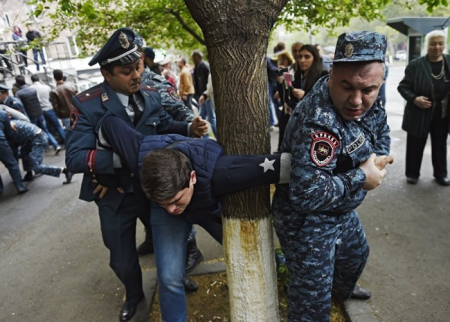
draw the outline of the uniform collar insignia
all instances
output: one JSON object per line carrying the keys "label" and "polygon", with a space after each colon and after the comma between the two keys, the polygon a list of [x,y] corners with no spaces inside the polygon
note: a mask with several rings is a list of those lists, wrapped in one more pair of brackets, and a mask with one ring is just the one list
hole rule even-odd
{"label": "uniform collar insignia", "polygon": [[107,93],[103,93],[101,97],[103,103],[104,102],[108,100],[108,98]]}

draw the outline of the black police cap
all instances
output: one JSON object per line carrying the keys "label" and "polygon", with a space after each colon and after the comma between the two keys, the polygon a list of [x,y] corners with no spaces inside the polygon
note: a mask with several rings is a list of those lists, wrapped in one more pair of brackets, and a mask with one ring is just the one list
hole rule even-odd
{"label": "black police cap", "polygon": [[108,40],[105,44],[96,54],[89,63],[90,66],[92,66],[97,63],[98,63],[102,66],[112,63],[119,63],[119,65],[124,65],[132,63],[139,59],[141,57],[141,53],[137,51],[138,47],[134,42],[135,38],[135,34],[133,30],[129,28],[120,28],[115,31]]}

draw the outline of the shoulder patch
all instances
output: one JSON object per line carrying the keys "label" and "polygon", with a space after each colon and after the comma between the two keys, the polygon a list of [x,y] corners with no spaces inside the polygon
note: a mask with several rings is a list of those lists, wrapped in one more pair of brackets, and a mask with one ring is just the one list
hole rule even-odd
{"label": "shoulder patch", "polygon": [[70,127],[73,131],[75,129],[78,122],[80,112],[79,111],[77,107],[72,106],[70,113]]}
{"label": "shoulder patch", "polygon": [[141,85],[140,89],[146,91],[158,91],[157,88],[153,87],[149,85]]}
{"label": "shoulder patch", "polygon": [[321,167],[325,166],[333,160],[335,150],[340,144],[338,140],[332,135],[326,132],[320,131],[321,132],[316,132],[311,135],[313,140],[311,145],[310,154],[313,161],[317,166]]}
{"label": "shoulder patch", "polygon": [[80,101],[82,103],[94,98],[100,96],[101,92],[101,88],[99,85],[98,87],[94,87],[87,90],[83,92],[76,95],[76,96]]}
{"label": "shoulder patch", "polygon": [[170,96],[171,97],[175,100],[177,101],[181,101],[181,99],[179,95],[174,87],[169,87],[168,86],[167,91]]}

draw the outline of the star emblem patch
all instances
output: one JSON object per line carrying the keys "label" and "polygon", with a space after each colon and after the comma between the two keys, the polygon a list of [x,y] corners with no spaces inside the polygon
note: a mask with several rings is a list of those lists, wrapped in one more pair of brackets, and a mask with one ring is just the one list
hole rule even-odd
{"label": "star emblem patch", "polygon": [[276,160],[268,160],[266,157],[263,163],[259,164],[264,170],[263,172],[265,173],[269,170],[275,171],[275,170],[273,165]]}

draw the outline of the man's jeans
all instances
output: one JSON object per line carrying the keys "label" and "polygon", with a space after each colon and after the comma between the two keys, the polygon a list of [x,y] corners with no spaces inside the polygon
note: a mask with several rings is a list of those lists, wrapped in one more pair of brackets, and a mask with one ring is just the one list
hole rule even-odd
{"label": "man's jeans", "polygon": [[36,66],[37,71],[38,71],[40,70],[40,66],[38,62],[38,52],[41,59],[41,63],[45,65],[46,63],[43,50],[42,49],[36,50],[38,49],[32,49],[33,53],[33,55]]}
{"label": "man's jeans", "polygon": [[56,149],[59,145],[55,138],[52,136],[48,129],[46,125],[46,122],[44,117],[43,115],[39,117],[30,118],[31,123],[35,124],[36,125],[44,131],[47,135],[49,140],[54,147]]}
{"label": "man's jeans", "polygon": [[45,111],[44,112],[44,113],[48,120],[50,120],[54,128],[59,134],[64,141],[65,143],[65,137],[66,133],[62,127],[56,114],[52,108],[51,110]]}
{"label": "man's jeans", "polygon": [[161,313],[164,321],[177,322],[187,322],[187,307],[184,287],[183,282],[186,254],[187,243],[192,224],[195,223],[200,225],[208,231],[218,242],[222,242],[222,227],[220,214],[207,214],[192,216],[186,214],[178,215],[173,215],[169,214],[163,209],[152,202],[150,223],[152,228],[154,247],[157,270],[159,294]]}
{"label": "man's jeans", "polygon": [[[218,138],[216,126],[216,117],[215,112],[212,105],[212,101],[210,100],[206,100],[201,106],[200,104],[200,109],[199,113],[202,118],[207,120],[211,125],[213,133],[216,139]],[[208,133],[207,135],[206,133],[205,137],[209,137]]]}

